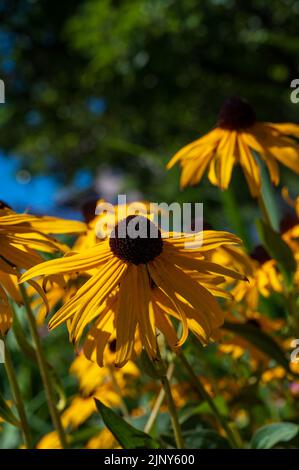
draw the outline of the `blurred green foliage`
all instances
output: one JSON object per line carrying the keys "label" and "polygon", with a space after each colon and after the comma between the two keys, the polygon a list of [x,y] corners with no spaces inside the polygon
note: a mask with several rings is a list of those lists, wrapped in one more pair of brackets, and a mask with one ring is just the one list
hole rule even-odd
{"label": "blurred green foliage", "polygon": [[[17,2],[2,2],[1,8],[6,18],[0,29],[9,37],[9,48],[2,57],[0,73],[6,84],[7,105],[1,108],[1,125],[0,146],[8,151],[19,153],[34,170],[57,170],[68,175],[81,166],[93,168],[103,161],[110,161],[131,171],[140,171],[142,166],[151,163],[132,157],[159,155],[165,162],[173,151],[189,140],[213,126],[221,102],[230,94],[239,94],[247,97],[255,106],[261,120],[296,120],[298,110],[289,100],[290,82],[298,73],[298,26],[299,6],[296,0],[244,0],[240,2],[233,0],[122,0],[67,0],[62,2],[21,0]],[[103,109],[92,109],[100,104],[97,100],[103,100]],[[12,64],[7,67],[8,54]]]}
{"label": "blurred green foliage", "polygon": [[[181,194],[178,188],[178,168],[166,173],[164,165],[177,149],[214,126],[221,103],[230,95],[241,95],[253,102],[260,120],[297,121],[298,107],[290,101],[290,82],[297,76],[299,60],[298,16],[299,6],[296,0],[241,0],[183,0],[66,0],[62,2],[21,0],[17,3],[0,2],[0,8],[7,18],[0,31],[3,37],[0,73],[6,84],[6,104],[0,107],[0,148],[19,157],[30,171],[47,173],[70,182],[75,172],[83,168],[93,171],[105,165],[125,174],[125,190],[141,190],[145,198],[153,200],[204,201],[214,227],[223,225],[223,210],[218,190],[204,180],[197,190],[188,189]],[[253,213],[241,171],[235,170],[235,189],[239,203],[244,207],[245,223],[252,221]],[[288,171],[288,186],[295,189],[296,181]]]}

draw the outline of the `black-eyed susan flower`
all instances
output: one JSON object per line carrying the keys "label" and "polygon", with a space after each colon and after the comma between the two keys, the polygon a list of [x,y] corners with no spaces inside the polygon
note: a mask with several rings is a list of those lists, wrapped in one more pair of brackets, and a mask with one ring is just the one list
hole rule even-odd
{"label": "black-eyed susan flower", "polygon": [[1,244],[0,263],[0,271],[11,273],[11,268],[16,268],[27,269],[35,264],[42,262],[41,256],[36,251],[52,253],[66,250],[65,246],[49,235],[50,234],[81,233],[85,231],[86,227],[84,223],[76,221],[72,221],[51,217],[40,217],[29,214],[18,214],[2,204],[0,207],[0,240]]}
{"label": "black-eyed susan flower", "polygon": [[12,314],[7,295],[8,294],[15,302],[20,303],[21,299],[17,287],[17,281],[20,270],[28,269],[36,264],[42,263],[43,259],[39,252],[46,252],[51,253],[55,252],[66,251],[66,246],[49,236],[50,233],[75,233],[82,232],[86,230],[85,224],[75,221],[71,221],[49,217],[39,217],[29,214],[17,214],[8,206],[0,201],[0,313],[0,331],[3,336],[10,328],[12,321]]}
{"label": "black-eyed susan flower", "polygon": [[[239,244],[240,240],[228,232],[204,231],[202,244],[199,248],[197,235],[164,238],[161,232],[149,219],[142,216],[129,216],[118,222],[108,238],[87,250],[46,262],[34,267],[22,276],[22,282],[42,275],[47,276],[80,272],[92,272],[91,277],[77,292],[52,318],[49,324],[50,330],[67,321],[72,342],[78,342],[88,324],[93,323],[86,337],[97,341],[97,360],[100,365],[103,361],[103,353],[112,334],[116,334],[116,345],[115,362],[118,367],[122,367],[132,357],[137,329],[143,345],[151,358],[157,359],[156,327],[162,332],[172,347],[176,348],[183,344],[188,335],[188,328],[195,330],[202,342],[206,343],[216,329],[223,324],[224,314],[217,301],[213,289],[219,293],[219,277],[228,276],[237,279],[245,279],[242,274],[221,266],[206,259],[206,253],[222,245]],[[176,331],[167,310],[164,306],[164,302],[170,305],[183,326],[180,341],[176,335]],[[142,238],[139,233],[135,238],[129,235],[128,229],[133,223],[136,228],[142,225],[146,232]],[[188,249],[184,248],[188,240]]]}
{"label": "black-eyed susan flower", "polygon": [[179,162],[182,170],[180,182],[181,188],[196,184],[200,181],[207,169],[210,182],[224,190],[228,188],[230,183],[233,169],[235,165],[241,165],[251,193],[253,197],[259,197],[261,189],[261,178],[259,166],[255,157],[254,152],[258,153],[268,168],[272,182],[277,185],[280,179],[278,161],[299,174],[299,146],[293,138],[299,137],[299,125],[287,123],[258,122],[253,108],[244,100],[238,97],[232,97],[223,104],[218,117],[217,126],[207,134],[179,150],[168,163],[167,168],[171,168],[175,163]]}

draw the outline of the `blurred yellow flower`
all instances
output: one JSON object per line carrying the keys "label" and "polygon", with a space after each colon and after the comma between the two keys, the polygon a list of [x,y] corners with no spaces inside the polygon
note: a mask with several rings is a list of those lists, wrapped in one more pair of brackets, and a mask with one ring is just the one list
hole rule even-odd
{"label": "blurred yellow flower", "polygon": [[263,382],[266,383],[272,382],[274,380],[279,380],[283,379],[286,375],[286,372],[284,368],[280,366],[276,366],[276,367],[269,368],[269,369],[264,372],[263,371],[262,378],[261,376]]}
{"label": "blurred yellow flower", "polygon": [[[113,375],[113,379],[117,382],[117,386],[124,396],[128,393],[127,386],[132,379],[137,379],[140,374],[139,370],[135,364],[130,360],[122,369],[115,369],[113,364],[114,358],[114,354],[109,345],[105,352],[105,359],[106,367],[100,367],[94,362],[88,359],[81,352],[74,360],[70,368],[70,373],[76,376],[76,377],[79,382],[80,393],[86,397],[94,395],[101,386],[106,383],[112,383],[112,373]],[[115,347],[113,343],[112,348]]]}
{"label": "blurred yellow flower", "polygon": [[116,440],[111,432],[106,428],[104,428],[101,432],[92,437],[87,443],[85,447],[85,448],[90,449],[121,449],[120,445],[119,444]]}
{"label": "blurred yellow flower", "polygon": [[246,101],[238,97],[232,97],[223,104],[218,117],[217,127],[204,136],[184,147],[173,156],[167,166],[168,170],[179,161],[182,169],[180,184],[182,188],[198,183],[207,169],[210,182],[224,190],[228,188],[230,183],[232,172],[235,165],[241,165],[251,193],[253,197],[259,197],[261,189],[261,179],[260,170],[253,152],[258,153],[268,168],[272,182],[277,185],[280,179],[278,161],[299,174],[299,145],[291,137],[299,137],[299,126],[291,123],[265,123],[257,122],[254,110]]}
{"label": "blurred yellow flower", "polygon": [[0,204],[0,241],[1,245],[0,264],[0,334],[5,335],[12,323],[12,314],[8,299],[7,294],[17,303],[23,302],[16,286],[20,270],[27,269],[43,261],[43,259],[37,251],[47,252],[51,253],[54,252],[65,251],[65,246],[47,234],[52,233],[77,233],[85,230],[85,224],[75,221],[69,221],[52,217],[39,217],[28,214],[18,214],[2,202]]}
{"label": "blurred yellow flower", "polygon": [[258,308],[259,300],[260,295],[261,295],[267,298],[272,292],[283,293],[283,284],[282,277],[277,267],[277,262],[269,257],[269,256],[262,246],[257,246],[248,258],[248,260],[251,265],[251,271],[248,275],[249,283],[237,283],[235,287],[231,290],[234,297],[234,301],[238,303],[245,301],[249,309],[253,311]]}
{"label": "blurred yellow flower", "polygon": [[36,446],[37,449],[62,449],[61,445],[60,440],[56,431],[53,431],[43,436],[39,441]]}
{"label": "blurred yellow flower", "polygon": [[[268,297],[273,292],[283,293],[283,282],[282,277],[277,267],[277,262],[271,258],[262,246],[258,244],[249,255],[245,252],[243,248],[238,246],[222,246],[213,252],[211,260],[218,264],[232,268],[246,275],[248,282],[245,283],[237,281],[231,288],[231,293],[235,306],[243,308],[242,301],[252,311],[257,310],[260,296]],[[226,282],[231,283],[230,278]]]}
{"label": "blurred yellow flower", "polygon": [[[261,364],[264,369],[267,368],[270,362],[271,358],[255,345],[244,337],[241,336],[224,329],[221,329],[221,338],[220,343],[218,346],[218,352],[221,354],[228,354],[235,360],[242,358],[246,352],[249,353],[249,362],[253,370],[256,370]],[[246,317],[237,322],[233,315],[228,315],[228,320],[236,324],[245,324],[250,325],[261,331],[272,334],[276,332],[280,332],[285,325],[285,321],[282,319],[273,319],[254,311],[246,310]],[[274,339],[278,344],[279,342],[278,336]]]}

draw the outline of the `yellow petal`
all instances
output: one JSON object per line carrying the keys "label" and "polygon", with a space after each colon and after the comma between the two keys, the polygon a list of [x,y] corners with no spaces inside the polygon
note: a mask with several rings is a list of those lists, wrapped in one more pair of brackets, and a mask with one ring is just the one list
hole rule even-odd
{"label": "yellow petal", "polygon": [[1,336],[4,336],[10,328],[12,324],[12,313],[6,293],[0,284],[0,332]]}
{"label": "yellow petal", "polygon": [[167,342],[171,349],[176,350],[178,349],[177,346],[179,340],[175,329],[171,321],[168,317],[158,305],[155,301],[153,304],[154,308],[155,320],[157,327],[165,337]]}
{"label": "yellow petal", "polygon": [[202,150],[205,150],[206,145],[216,146],[222,134],[222,130],[217,128],[216,128],[204,136],[189,144],[184,147],[180,150],[173,156],[169,162],[166,167],[168,169],[172,168],[178,161],[187,156],[190,152],[198,150],[198,156],[200,156]]}
{"label": "yellow petal", "polygon": [[137,324],[137,319],[138,311],[137,313],[136,293],[132,286],[137,286],[137,266],[133,265],[129,265],[126,273],[120,285],[118,310],[116,317],[116,354],[115,363],[116,367],[122,367],[131,357],[134,349],[135,335]]}
{"label": "yellow petal", "polygon": [[151,295],[151,289],[149,280],[149,276],[146,265],[138,265],[137,284],[134,288],[136,295],[138,318],[139,329],[142,343],[146,349],[147,353],[152,360],[155,360],[157,355],[157,348],[155,324]]}
{"label": "yellow petal", "polygon": [[182,323],[182,334],[180,339],[176,345],[176,347],[182,346],[186,340],[188,336],[188,325],[186,316],[184,311],[179,304],[174,294],[173,288],[164,276],[161,276],[159,270],[153,262],[148,264],[148,268],[152,279],[155,283],[157,287],[163,291],[168,298],[179,318]]}
{"label": "yellow petal", "polygon": [[231,178],[232,171],[236,161],[236,155],[235,157],[236,147],[236,143],[237,133],[233,130],[229,135],[228,139],[223,148],[218,147],[220,148],[216,151],[221,154],[220,160],[219,177],[220,188],[224,190],[228,188]]}
{"label": "yellow petal", "polygon": [[206,311],[207,313],[211,311],[215,313],[219,318],[223,318],[223,313],[219,305],[213,296],[209,292],[209,291],[191,278],[180,269],[172,265],[166,260],[159,257],[154,260],[151,264],[155,266],[156,270],[160,272],[160,277],[168,283],[174,294],[179,294],[191,304],[195,308]]}
{"label": "yellow petal", "polygon": [[81,335],[86,325],[94,320],[99,314],[102,308],[101,304],[103,303],[106,298],[109,303],[108,297],[121,281],[124,274],[127,269],[127,265],[118,259],[112,258],[112,260],[103,267],[100,272],[102,276],[89,292],[85,300],[82,304],[73,318],[70,334],[71,334],[72,341],[77,342]]}
{"label": "yellow petal", "polygon": [[268,125],[278,131],[278,132],[287,136],[291,136],[298,137],[299,139],[299,126],[298,124],[290,123],[274,123],[268,122],[270,123],[265,123]]}
{"label": "yellow petal", "polygon": [[[204,230],[204,231],[190,235],[186,235],[182,237],[172,236],[164,240],[165,246],[170,245],[179,249],[183,249],[188,253],[189,251],[193,253],[193,248],[194,246],[194,251],[203,252],[209,251],[224,245],[229,245],[240,244],[243,242],[237,236],[228,232],[222,231],[208,230]],[[201,245],[198,246],[199,241],[201,241]]]}
{"label": "yellow petal", "polygon": [[89,249],[83,252],[69,256],[44,262],[35,266],[22,275],[20,282],[24,282],[31,278],[43,275],[50,275],[55,274],[87,271],[98,267],[103,263],[108,261],[113,256],[109,248],[107,241],[104,241]]}
{"label": "yellow petal", "polygon": [[260,171],[258,165],[246,144],[240,136],[238,140],[239,150],[239,155],[240,163],[243,169],[244,173],[246,179],[251,193],[253,197],[259,196],[261,189],[261,182]]}

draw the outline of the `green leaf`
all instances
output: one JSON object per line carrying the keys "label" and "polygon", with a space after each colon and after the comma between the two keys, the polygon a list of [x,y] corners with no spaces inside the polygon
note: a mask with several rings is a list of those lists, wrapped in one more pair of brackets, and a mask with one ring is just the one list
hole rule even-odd
{"label": "green leaf", "polygon": [[282,423],[275,423],[268,425],[262,427],[257,430],[253,436],[251,442],[251,448],[256,449],[268,449],[272,448],[276,445],[281,442],[287,442],[293,439],[297,435],[299,430],[299,426],[296,424],[288,422]]}
{"label": "green leaf", "polygon": [[293,254],[290,248],[284,241],[281,237],[279,233],[275,231],[267,224],[264,221],[260,220],[257,223],[257,229],[260,237],[264,246],[267,250],[271,257],[277,261],[282,271],[289,281],[292,277],[292,275],[296,269],[296,262],[294,258]]}
{"label": "green leaf", "polygon": [[95,399],[96,405],[99,412],[105,424],[117,440],[121,446],[125,449],[155,449],[160,447],[157,441],[147,434],[135,428],[127,422],[112,410],[104,405],[99,399]]}
{"label": "green leaf", "polygon": [[184,443],[185,441],[186,448],[191,449],[226,449],[231,448],[227,440],[216,432],[216,431],[212,429],[207,429],[198,427],[191,431],[183,433]]}
{"label": "green leaf", "polygon": [[272,358],[288,372],[290,373],[289,362],[284,353],[279,346],[271,337],[256,326],[248,323],[242,324],[237,323],[225,322],[224,324],[224,328],[243,337],[245,339],[252,344],[269,357]]}
{"label": "green leaf", "polygon": [[[180,415],[182,424],[184,427],[184,423],[189,420],[192,416],[196,416],[196,419],[198,419],[198,415],[203,414],[215,414],[207,401],[204,400],[198,405],[191,404],[190,408],[186,407],[182,411]],[[222,396],[219,395],[212,399],[212,400],[218,411],[223,417],[228,417],[229,413],[229,409],[225,400]]]}
{"label": "green leaf", "polygon": [[143,349],[140,356],[141,366],[141,370],[145,372],[148,376],[154,379],[159,379],[159,375],[158,375],[157,371],[153,362],[149,357],[145,350]]}
{"label": "green leaf", "polygon": [[261,189],[262,193],[261,197],[264,203],[267,210],[270,222],[274,230],[279,230],[279,213],[277,205],[275,191],[272,183],[269,177],[269,173],[264,161],[263,161],[258,153],[254,152],[255,158],[257,160],[260,170],[262,183],[262,187]]}
{"label": "green leaf", "polygon": [[17,427],[20,427],[20,423],[11,410],[4,399],[0,393],[0,416],[4,421],[9,423]]}

